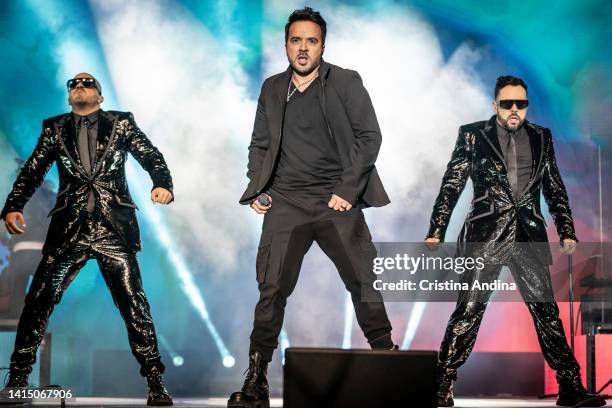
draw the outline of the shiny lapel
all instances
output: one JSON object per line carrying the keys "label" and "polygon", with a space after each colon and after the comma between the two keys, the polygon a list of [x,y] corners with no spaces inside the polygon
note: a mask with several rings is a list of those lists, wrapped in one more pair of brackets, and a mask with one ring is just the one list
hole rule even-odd
{"label": "shiny lapel", "polygon": [[495,154],[501,162],[506,170],[507,171],[506,163],[502,154],[501,153],[501,149],[497,135],[496,117],[494,114],[489,120],[484,128],[485,129],[479,129],[483,137],[487,142]]}
{"label": "shiny lapel", "polygon": [[543,147],[544,141],[544,135],[542,130],[533,126],[530,122],[526,121],[524,126],[528,134],[532,150],[532,162],[533,164],[531,177],[528,183],[521,193],[521,196],[529,190],[537,178],[541,167],[543,163],[543,156],[544,151]]}
{"label": "shiny lapel", "polygon": [[80,161],[76,140],[76,130],[73,115],[69,113],[65,115],[58,121],[54,123],[55,131],[62,149],[63,149],[69,160],[78,172],[85,178],[89,178]]}
{"label": "shiny lapel", "polygon": [[116,131],[118,118],[114,115],[106,111],[100,110],[98,118],[99,122],[98,125],[98,134],[96,150],[96,156],[93,173],[94,178],[100,170],[105,159],[108,154],[109,148],[113,145],[116,135]]}

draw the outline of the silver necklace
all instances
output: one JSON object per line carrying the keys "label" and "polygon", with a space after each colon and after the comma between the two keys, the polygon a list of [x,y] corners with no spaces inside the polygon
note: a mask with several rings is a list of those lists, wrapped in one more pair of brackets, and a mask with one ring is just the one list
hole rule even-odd
{"label": "silver necklace", "polygon": [[318,77],[318,71],[317,74],[310,79],[301,84],[299,83],[291,92],[291,86],[293,82],[292,77],[293,79],[293,74],[290,81],[287,92],[287,97],[286,101],[289,102],[289,101],[292,96],[299,88],[304,86],[313,81]]}

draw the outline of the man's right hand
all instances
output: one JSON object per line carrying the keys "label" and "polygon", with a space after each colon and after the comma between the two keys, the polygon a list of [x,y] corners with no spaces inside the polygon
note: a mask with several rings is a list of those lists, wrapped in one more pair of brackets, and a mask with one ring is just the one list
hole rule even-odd
{"label": "man's right hand", "polygon": [[25,232],[26,223],[22,213],[17,211],[13,212],[6,213],[5,220],[5,225],[7,229],[10,234],[21,234]]}
{"label": "man's right hand", "polygon": [[438,238],[432,238],[434,237],[425,239],[425,243],[428,248],[433,251],[434,250],[436,250],[440,242],[440,239]]}
{"label": "man's right hand", "polygon": [[263,206],[257,199],[257,198],[252,201],[250,205],[250,207],[254,209],[258,214],[264,214],[271,208],[272,204],[272,200],[271,196],[268,195],[269,201],[270,199],[270,204],[267,206]]}

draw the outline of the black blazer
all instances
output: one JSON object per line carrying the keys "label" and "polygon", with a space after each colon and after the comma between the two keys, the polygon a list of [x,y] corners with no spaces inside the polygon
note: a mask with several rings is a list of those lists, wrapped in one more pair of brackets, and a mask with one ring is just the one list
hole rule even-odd
{"label": "black blazer", "polygon": [[[322,61],[319,72],[320,78],[319,99],[329,130],[329,135],[335,140],[343,169],[343,174],[333,193],[354,204],[361,202],[365,206],[384,206],[390,202],[375,168],[375,162],[379,151],[382,138],[380,130],[371,100],[357,72],[339,67]],[[285,72],[272,76],[264,81],[259,98],[252,137],[250,145],[247,176],[250,181],[240,200],[241,204],[248,204],[271,184],[275,165],[279,156],[287,92],[292,72],[290,66]]]}
{"label": "black blazer", "polygon": [[138,223],[135,214],[136,207],[130,195],[125,175],[125,163],[128,151],[151,176],[154,187],[162,187],[172,191],[172,179],[163,156],[138,127],[131,113],[100,110],[96,154],[91,176],[87,174],[80,162],[73,115],[68,113],[44,120],[41,133],[36,148],[21,170],[7,199],[1,214],[3,220],[8,212],[21,211],[41,182],[53,163],[57,164],[59,176],[59,185],[55,206],[48,215],[52,217],[42,253],[58,254],[70,249],[75,244],[86,210],[89,191],[93,190],[96,200],[96,209],[114,228],[129,249],[136,251],[141,249]]}
{"label": "black blazer", "polygon": [[547,242],[546,225],[540,209],[540,195],[543,191],[545,200],[554,219],[560,240],[576,238],[567,192],[556,163],[551,132],[545,128],[526,121],[524,125],[530,138],[533,158],[532,174],[530,180],[518,198],[514,197],[508,180],[506,164],[502,155],[496,132],[496,115],[488,120],[461,126],[456,144],[442,180],[442,184],[431,215],[428,237],[436,237],[443,240],[452,212],[469,176],[472,180],[474,189],[474,198],[459,237],[459,242],[514,242],[517,236],[528,242]]}

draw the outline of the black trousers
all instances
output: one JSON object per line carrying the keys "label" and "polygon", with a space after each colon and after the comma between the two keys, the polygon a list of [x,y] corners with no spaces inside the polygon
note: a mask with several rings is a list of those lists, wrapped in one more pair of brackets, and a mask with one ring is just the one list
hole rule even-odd
{"label": "black trousers", "polygon": [[[254,325],[251,337],[250,351],[259,351],[265,360],[271,360],[274,349],[278,346],[278,337],[282,327],[287,299],[295,288],[303,259],[313,242],[317,243],[335,265],[352,299],[358,323],[372,347],[390,349],[393,345],[391,338],[391,328],[381,296],[372,287],[375,276],[372,270],[373,259],[377,254],[361,209],[354,208],[346,212],[339,212],[327,207],[328,198],[309,198],[302,200],[272,191],[272,206],[265,216],[257,257],[256,266],[260,297],[255,309]],[[380,302],[361,302],[362,289],[374,292],[366,294],[368,299],[380,299]]]}
{"label": "black trousers", "polygon": [[[558,307],[554,300],[549,267],[527,256],[514,256],[507,264],[533,319],[540,346],[546,361],[552,369],[563,372],[567,375],[578,375],[579,366],[567,343]],[[465,362],[472,351],[487,304],[492,292],[483,290],[468,290],[460,292],[456,308],[449,320],[439,354],[439,370],[442,375],[456,375],[456,370]],[[461,281],[471,285],[474,280],[481,282],[492,282],[499,277],[502,265],[487,265],[481,270],[474,270],[461,276]]]}
{"label": "black trousers", "polygon": [[63,293],[80,270],[90,258],[96,259],[114,302],[124,319],[132,352],[141,366],[140,373],[145,377],[154,367],[163,372],[164,368],[159,354],[156,336],[148,302],[143,289],[136,254],[126,248],[119,236],[102,220],[93,215],[88,215],[81,230],[76,246],[70,252],[57,256],[45,254],[39,265],[25,300],[25,304],[19,321],[14,351],[11,357],[11,370],[30,372],[36,359],[36,352],[43,338],[48,319],[55,305],[59,303]]}

